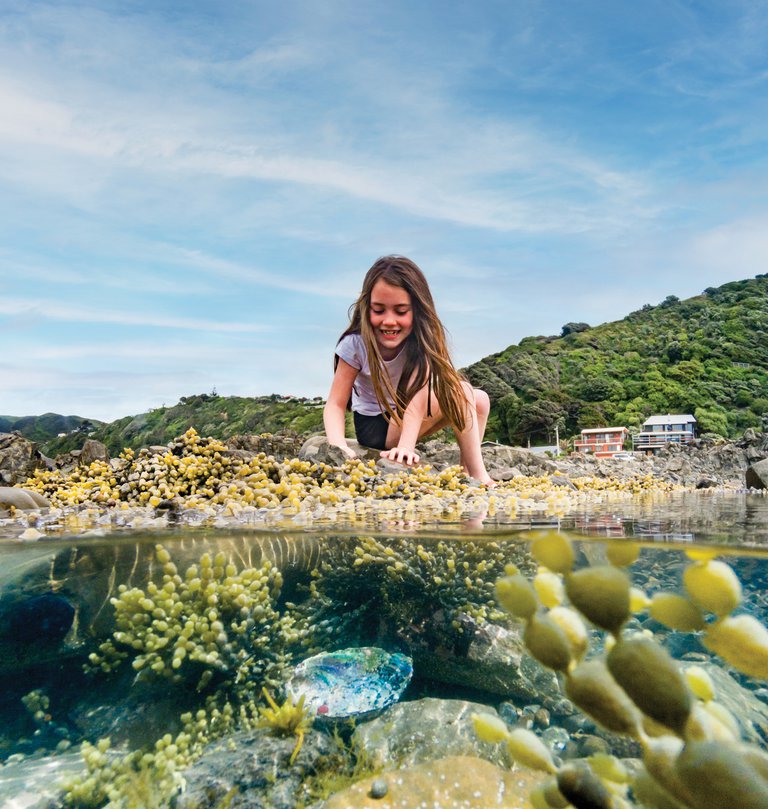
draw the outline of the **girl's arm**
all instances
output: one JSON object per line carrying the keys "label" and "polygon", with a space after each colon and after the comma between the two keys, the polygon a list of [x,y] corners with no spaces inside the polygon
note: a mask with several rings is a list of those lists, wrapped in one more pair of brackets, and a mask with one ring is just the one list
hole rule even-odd
{"label": "girl's arm", "polygon": [[[427,417],[427,397],[429,393],[427,386],[423,386],[410,401],[403,415],[401,431],[396,446],[382,452],[381,456],[390,460],[399,462],[409,466],[419,462],[420,457],[415,451],[416,442],[423,431],[424,422]],[[432,393],[432,408],[436,407],[436,399]]]}
{"label": "girl's arm", "polygon": [[355,454],[347,444],[345,433],[346,415],[346,409],[352,390],[353,385],[359,371],[339,357],[339,359],[331,387],[324,410],[323,417],[325,432],[330,444],[340,447],[350,457],[355,457]]}

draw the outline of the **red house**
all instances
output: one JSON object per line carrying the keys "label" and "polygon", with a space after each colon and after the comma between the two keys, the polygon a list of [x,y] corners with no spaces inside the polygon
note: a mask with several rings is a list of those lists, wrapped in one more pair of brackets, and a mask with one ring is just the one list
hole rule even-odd
{"label": "red house", "polygon": [[581,430],[581,436],[574,441],[574,445],[577,451],[592,454],[598,457],[613,457],[614,454],[623,450],[624,443],[630,433],[626,427],[601,427]]}

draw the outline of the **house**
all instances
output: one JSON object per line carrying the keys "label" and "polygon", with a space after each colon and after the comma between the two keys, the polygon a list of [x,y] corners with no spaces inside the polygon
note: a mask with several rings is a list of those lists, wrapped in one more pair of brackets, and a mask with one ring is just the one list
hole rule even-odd
{"label": "house", "polygon": [[597,457],[611,457],[616,453],[623,450],[624,443],[629,434],[629,430],[625,427],[602,427],[582,430],[579,438],[575,439],[574,444],[576,451],[595,455]]}
{"label": "house", "polygon": [[653,453],[670,443],[686,444],[693,440],[696,436],[695,428],[696,420],[691,414],[653,415],[645,421],[640,432],[632,436],[633,450]]}

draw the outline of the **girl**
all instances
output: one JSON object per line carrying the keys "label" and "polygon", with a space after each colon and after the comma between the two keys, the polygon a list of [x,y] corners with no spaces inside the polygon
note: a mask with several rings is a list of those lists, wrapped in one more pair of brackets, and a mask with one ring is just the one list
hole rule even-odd
{"label": "girl", "polygon": [[452,365],[448,352],[444,329],[437,315],[426,279],[415,263],[401,256],[387,256],[376,261],[366,275],[361,293],[351,310],[351,323],[337,343],[334,378],[324,411],[324,427],[330,444],[338,446],[350,457],[356,457],[345,439],[345,411],[351,402],[357,439],[362,445],[382,450],[381,457],[410,466],[420,461],[415,449],[416,441],[450,424],[456,435],[465,472],[485,485],[494,485],[484,465],[480,447],[490,408],[488,395],[463,380]]}

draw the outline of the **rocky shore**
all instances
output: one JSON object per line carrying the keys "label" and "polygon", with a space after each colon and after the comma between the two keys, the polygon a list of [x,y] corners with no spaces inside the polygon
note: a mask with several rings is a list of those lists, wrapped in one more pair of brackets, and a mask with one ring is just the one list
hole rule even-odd
{"label": "rocky shore", "polygon": [[468,524],[479,517],[513,520],[521,515],[563,514],[585,500],[631,497],[643,491],[662,495],[673,491],[703,489],[739,491],[768,489],[768,434],[748,430],[738,442],[705,436],[686,446],[671,445],[654,456],[634,455],[625,459],[600,459],[575,453],[553,459],[525,449],[492,444],[483,447],[487,468],[499,485],[486,490],[461,472],[457,446],[434,440],[421,445],[422,463],[412,470],[379,458],[379,454],[352,443],[360,459],[349,462],[320,435],[303,441],[296,435],[238,435],[225,444],[190,431],[167,445],[126,451],[111,459],[105,445],[87,439],[81,449],[53,459],[44,456],[37,445],[17,433],[0,434],[0,534],[33,540],[52,533],[76,533],[91,529],[136,528],[161,529],[169,525],[208,525],[218,527],[333,524],[341,528],[406,523],[411,525]]}

